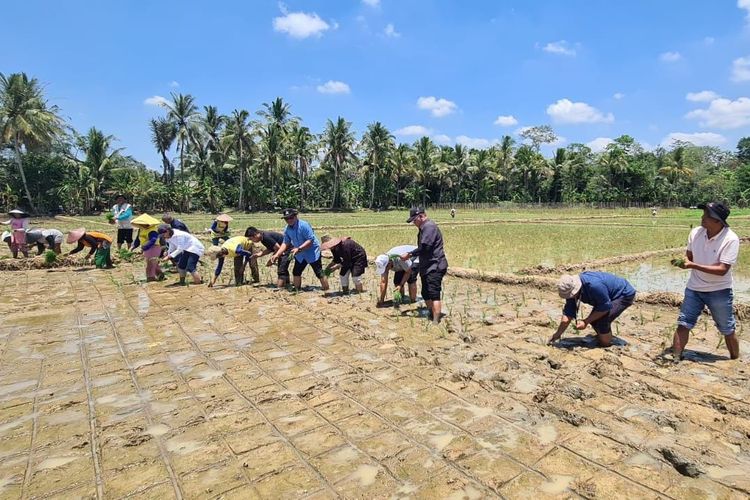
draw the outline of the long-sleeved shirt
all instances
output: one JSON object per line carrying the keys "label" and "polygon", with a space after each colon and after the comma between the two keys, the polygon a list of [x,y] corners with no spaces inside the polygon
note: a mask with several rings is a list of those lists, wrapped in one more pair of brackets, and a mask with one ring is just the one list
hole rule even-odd
{"label": "long-sleeved shirt", "polygon": [[212,224],[210,229],[213,237],[222,236],[228,236],[230,232],[229,223],[220,221],[214,220]]}
{"label": "long-sleeved shirt", "polygon": [[111,244],[113,238],[103,233],[92,231],[90,232],[86,232],[78,241],[77,247],[69,253],[74,254],[82,251],[85,247],[89,247],[90,249],[88,256],[93,255],[97,248],[104,243]]}
{"label": "long-sleeved shirt", "polygon": [[284,233],[284,243],[298,248],[308,240],[312,243],[309,247],[297,253],[295,256],[296,262],[301,262],[305,261],[309,263],[313,263],[320,259],[320,244],[310,224],[304,220],[298,219],[296,223],[292,226],[287,226]]}
{"label": "long-sleeved shirt", "polygon": [[204,245],[193,235],[187,232],[175,229],[171,238],[167,240],[169,247],[169,255],[171,258],[175,258],[183,252],[188,252],[202,256],[205,250]]}
{"label": "long-sleeved shirt", "polygon": [[[252,246],[253,242],[249,239],[243,236],[237,236],[227,240],[220,246],[227,250],[227,256],[233,258],[240,256],[248,259],[252,257]],[[222,272],[224,261],[224,256],[219,256],[217,266],[214,274],[217,276]]]}
{"label": "long-sleeved shirt", "polygon": [[146,227],[139,230],[138,234],[133,243],[133,248],[141,247],[143,251],[147,251],[156,245],[159,245],[160,238],[158,232],[158,225]]}
{"label": "long-sleeved shirt", "polygon": [[130,229],[133,227],[130,223],[133,215],[132,207],[129,203],[125,203],[121,205],[114,205],[112,208],[112,212],[118,228],[123,229]]}
{"label": "long-sleeved shirt", "polygon": [[[598,312],[609,311],[612,307],[612,301],[620,298],[634,296],[637,292],[628,281],[623,278],[609,273],[596,271],[587,271],[580,274],[581,284],[580,301],[589,305],[593,306],[593,311]],[[563,311],[563,313],[566,317],[575,319],[577,316],[577,301],[574,297],[566,300]]]}
{"label": "long-sleeved shirt", "polygon": [[342,275],[351,270],[355,263],[359,264],[363,267],[367,268],[367,258],[365,250],[363,247],[350,238],[348,238],[343,240],[337,245],[331,248],[331,250],[333,257],[333,263],[341,264],[341,269],[340,271]]}
{"label": "long-sleeved shirt", "polygon": [[409,253],[414,257],[419,257],[420,262],[419,269],[420,274],[424,275],[435,271],[444,272],[448,269],[448,263],[444,251],[443,239],[442,234],[435,222],[431,220],[427,220],[419,229],[418,238],[417,249]]}

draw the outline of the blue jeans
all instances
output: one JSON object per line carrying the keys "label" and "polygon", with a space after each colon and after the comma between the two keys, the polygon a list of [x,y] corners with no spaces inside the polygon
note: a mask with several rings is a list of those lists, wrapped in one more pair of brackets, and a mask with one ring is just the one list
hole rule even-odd
{"label": "blue jeans", "polygon": [[718,330],[724,335],[729,335],[735,332],[736,323],[733,312],[733,293],[731,288],[709,292],[699,292],[686,288],[684,298],[677,321],[678,325],[690,329],[694,328],[704,307],[708,307],[709,310]]}
{"label": "blue jeans", "polygon": [[186,251],[183,251],[179,258],[178,265],[177,263],[178,270],[182,270],[192,274],[196,271],[197,266],[200,256],[194,253]]}

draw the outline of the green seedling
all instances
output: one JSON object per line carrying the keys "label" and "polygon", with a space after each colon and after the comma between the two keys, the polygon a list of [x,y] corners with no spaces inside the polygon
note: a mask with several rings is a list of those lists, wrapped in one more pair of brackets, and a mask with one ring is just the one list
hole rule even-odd
{"label": "green seedling", "polygon": [[110,212],[108,212],[104,214],[105,218],[108,222],[113,222],[114,220],[114,214]]}
{"label": "green seedling", "polygon": [[125,248],[120,248],[118,251],[118,257],[122,260],[128,262],[132,262],[134,259],[135,254],[129,250]]}
{"label": "green seedling", "polygon": [[58,255],[52,250],[48,250],[44,253],[44,257],[45,265],[50,266],[54,264],[57,260]]}
{"label": "green seedling", "polygon": [[325,269],[324,269],[323,273],[326,277],[330,277],[333,273],[334,272],[333,269],[327,268]]}
{"label": "green seedling", "polygon": [[670,262],[673,266],[682,268],[685,264],[685,260],[681,258],[674,258],[676,259],[672,259]]}

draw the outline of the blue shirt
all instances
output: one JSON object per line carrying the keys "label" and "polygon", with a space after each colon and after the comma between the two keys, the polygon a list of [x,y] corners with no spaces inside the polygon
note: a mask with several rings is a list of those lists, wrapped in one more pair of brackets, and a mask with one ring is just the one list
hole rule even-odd
{"label": "blue shirt", "polygon": [[315,234],[310,224],[303,220],[298,219],[294,226],[287,226],[284,232],[284,243],[294,247],[298,247],[308,240],[312,240],[312,245],[306,249],[297,253],[295,257],[296,261],[301,262],[313,263],[320,259],[320,246]]}
{"label": "blue shirt", "polygon": [[[625,279],[609,273],[594,271],[589,271],[579,274],[582,284],[580,295],[580,301],[589,305],[593,306],[593,311],[597,312],[608,311],[612,308],[612,301],[618,299],[635,295],[636,291],[629,282]],[[577,318],[577,301],[575,298],[567,299],[562,313],[569,318]]]}

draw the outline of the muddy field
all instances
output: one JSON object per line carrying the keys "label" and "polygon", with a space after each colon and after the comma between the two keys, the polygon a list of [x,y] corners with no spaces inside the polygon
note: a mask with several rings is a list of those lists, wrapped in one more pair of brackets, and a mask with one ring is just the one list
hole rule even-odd
{"label": "muddy field", "polygon": [[440,328],[428,324],[416,306],[377,309],[373,301],[374,280],[362,296],[326,297],[316,288],[296,295],[266,287],[171,287],[162,282],[145,284],[141,262],[108,271],[70,268],[3,272],[0,287],[0,495],[4,498],[155,498],[483,498],[746,498],[750,493],[750,344],[741,339],[742,360],[728,362],[709,317],[704,317],[691,340],[690,360],[675,367],[658,362],[658,354],[670,339],[677,311],[673,306],[638,303],[618,321],[618,347],[593,349],[589,338],[568,333],[559,347],[546,346],[563,306],[552,289],[448,277],[445,294],[448,316]]}

